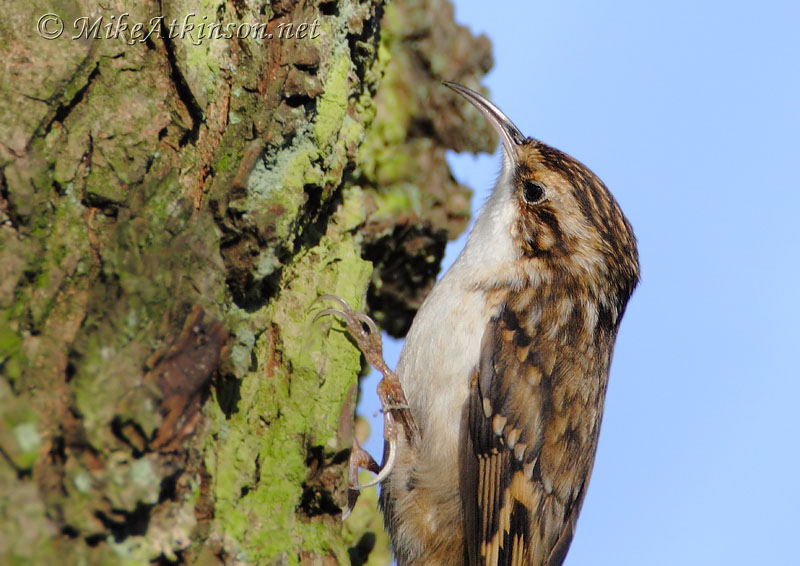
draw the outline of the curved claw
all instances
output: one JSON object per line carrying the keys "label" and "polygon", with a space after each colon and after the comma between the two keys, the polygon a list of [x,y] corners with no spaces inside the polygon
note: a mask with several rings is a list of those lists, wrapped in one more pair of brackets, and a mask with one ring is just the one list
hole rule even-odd
{"label": "curved claw", "polygon": [[329,295],[325,294],[327,295],[322,295],[316,298],[315,302],[322,301],[331,300],[338,303],[346,311],[352,311],[352,307],[345,301],[341,298],[337,296],[333,295]]}
{"label": "curved claw", "polygon": [[342,308],[326,308],[317,313],[314,318],[314,322],[327,315],[335,315],[343,321],[348,332],[366,358],[367,362],[378,370],[385,376],[390,372],[383,359],[382,352],[382,341],[380,331],[376,324],[368,315],[354,311],[343,299],[330,295],[322,295],[316,300],[333,300]]}
{"label": "curved claw", "polygon": [[358,313],[357,316],[358,320],[363,324],[366,324],[369,329],[369,335],[379,335],[379,331],[375,323],[372,318],[367,315],[362,313]]}
{"label": "curved claw", "polygon": [[[339,309],[333,308],[326,308],[316,314],[312,322],[316,322],[322,317],[328,315],[336,315],[344,319],[346,326],[353,332],[358,332],[366,336],[376,336],[380,333],[373,320],[367,315],[359,313],[349,313]],[[362,328],[358,328],[356,325],[350,326],[356,321],[367,326],[368,330]]]}
{"label": "curved claw", "polygon": [[378,474],[370,481],[364,484],[356,484],[350,487],[351,489],[360,490],[366,489],[377,485],[384,481],[390,474],[395,464],[397,449],[397,443],[396,439],[391,439],[388,441],[389,445],[389,453],[386,462]]}
{"label": "curved claw", "polygon": [[332,308],[327,308],[317,313],[313,320],[314,324],[322,317],[328,315],[337,315],[343,318],[347,318],[347,314],[343,311],[338,309]]}

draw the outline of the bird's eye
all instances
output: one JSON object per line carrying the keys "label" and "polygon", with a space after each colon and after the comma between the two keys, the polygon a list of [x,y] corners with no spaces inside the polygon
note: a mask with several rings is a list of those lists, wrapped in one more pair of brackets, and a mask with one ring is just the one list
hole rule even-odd
{"label": "bird's eye", "polygon": [[524,181],[523,188],[523,196],[525,201],[529,204],[536,204],[542,201],[545,195],[545,189],[541,184],[531,181]]}

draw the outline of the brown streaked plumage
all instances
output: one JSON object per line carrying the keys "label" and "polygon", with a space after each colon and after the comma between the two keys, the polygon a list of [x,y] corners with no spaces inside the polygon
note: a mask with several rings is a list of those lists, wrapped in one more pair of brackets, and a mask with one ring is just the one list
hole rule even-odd
{"label": "brown streaked plumage", "polygon": [[[386,434],[393,462],[383,470],[381,502],[399,566],[420,565],[461,566],[561,566],[570,544],[591,473],[599,433],[613,345],[626,304],[638,281],[639,268],[636,244],[632,229],[610,192],[592,172],[573,158],[536,140],[526,137],[489,101],[463,86],[445,83],[476,106],[499,132],[504,148],[503,171],[492,194],[479,215],[462,254],[430,293],[411,326],[396,372],[386,378],[400,383],[408,401],[402,408],[386,406],[389,424],[394,410],[410,414],[416,426],[413,435]],[[358,340],[363,349],[376,358],[375,347]]]}

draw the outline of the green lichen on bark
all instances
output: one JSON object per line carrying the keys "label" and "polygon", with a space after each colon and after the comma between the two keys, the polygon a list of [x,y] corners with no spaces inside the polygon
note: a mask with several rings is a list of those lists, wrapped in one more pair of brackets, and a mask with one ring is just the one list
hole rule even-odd
{"label": "green lichen on bark", "polygon": [[[384,267],[409,251],[386,234],[421,218],[423,235],[455,236],[451,216],[463,224],[464,190],[451,183],[435,190],[402,174],[444,176],[444,159],[432,164],[419,149],[426,136],[413,126],[412,111],[429,115],[419,96],[441,101],[439,112],[457,118],[437,81],[478,76],[486,67],[470,63],[452,71],[441,53],[432,73],[416,67],[400,28],[415,29],[431,9],[437,32],[460,38],[459,49],[469,49],[468,33],[455,27],[445,2],[392,4],[385,15],[382,1],[187,2],[182,0],[95,3],[78,1],[19,3],[0,24],[0,92],[0,474],[0,563],[144,564],[170,562],[193,564],[287,564],[385,562],[388,553],[373,500],[365,499],[346,530],[341,523],[361,357],[336,319],[316,319],[322,294],[337,294],[358,309],[367,309],[367,288],[384,280]],[[273,38],[198,39],[200,22],[235,25],[261,23]],[[108,38],[106,24],[125,13],[129,24],[161,22],[161,32],[139,42],[129,35]],[[66,25],[63,37],[49,42],[35,32],[39,16],[57,13]],[[413,73],[420,87],[406,103],[402,73]],[[436,134],[428,147],[435,156],[457,145]],[[180,27],[191,13],[192,33],[169,35],[167,25],[174,18]],[[315,23],[315,36],[285,37],[301,23]],[[415,305],[418,289],[395,292]],[[75,40],[75,20],[90,28]],[[375,270],[365,249],[381,254]],[[436,257],[424,265],[426,275],[436,271]],[[426,217],[429,207],[450,212]]]}

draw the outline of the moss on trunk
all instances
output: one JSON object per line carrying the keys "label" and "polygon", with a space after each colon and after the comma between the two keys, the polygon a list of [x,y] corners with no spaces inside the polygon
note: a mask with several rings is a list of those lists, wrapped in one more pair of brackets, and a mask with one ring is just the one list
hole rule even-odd
{"label": "moss on trunk", "polygon": [[[361,563],[374,545],[377,516],[360,516],[343,530],[340,517],[362,358],[335,320],[313,321],[321,294],[337,294],[359,309],[370,309],[396,333],[402,333],[437,271],[445,240],[465,228],[468,190],[453,182],[443,158],[446,148],[486,150],[491,138],[480,121],[437,85],[442,78],[474,84],[490,65],[488,42],[453,24],[449,2],[432,0],[385,5],[380,1],[190,2],[179,0],[98,3],[77,1],[15,3],[0,25],[0,274],[0,562],[12,564],[298,564]],[[37,33],[37,23],[46,12],[58,15],[65,26],[59,39],[44,39],[58,23],[50,22]],[[372,553],[371,563],[386,563],[386,550]],[[247,37],[214,37],[234,30]]]}

